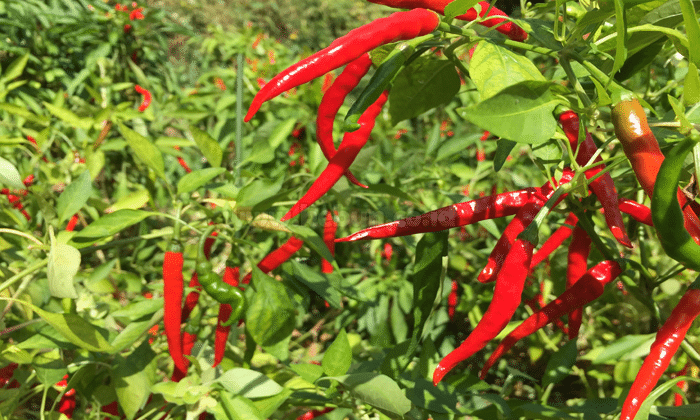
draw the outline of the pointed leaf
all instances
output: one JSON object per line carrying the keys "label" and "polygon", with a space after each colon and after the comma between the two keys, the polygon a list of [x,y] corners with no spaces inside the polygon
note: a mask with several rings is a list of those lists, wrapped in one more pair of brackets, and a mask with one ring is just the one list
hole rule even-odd
{"label": "pointed leaf", "polygon": [[211,137],[208,133],[199,129],[195,125],[190,125],[190,131],[196,143],[200,150],[212,167],[219,167],[221,164],[223,153],[220,146],[216,140]]}
{"label": "pointed leaf", "polygon": [[203,186],[222,173],[226,172],[225,168],[217,167],[219,168],[207,168],[193,171],[180,178],[177,185],[178,193],[188,193],[194,191]]}
{"label": "pointed leaf", "polygon": [[129,146],[131,147],[140,161],[152,169],[160,177],[165,179],[165,171],[163,158],[161,153],[156,146],[152,143],[150,139],[128,128],[119,122],[118,126],[120,132]]}
{"label": "pointed leaf", "polygon": [[22,183],[22,179],[17,169],[12,163],[1,157],[0,158],[0,183],[4,184],[12,188],[17,189],[24,190],[25,188],[24,184]]}
{"label": "pointed leaf", "polygon": [[220,377],[216,381],[233,394],[239,394],[247,398],[259,398],[272,396],[282,392],[283,388],[271,379],[259,372],[242,368],[234,368],[227,371]]}
{"label": "pointed leaf", "polygon": [[72,127],[76,128],[80,128],[85,130],[89,129],[92,125],[92,121],[89,119],[85,119],[81,118],[71,111],[63,108],[59,107],[47,102],[43,102],[44,105],[49,111],[52,114]]}
{"label": "pointed leaf", "polygon": [[352,352],[345,329],[341,329],[336,338],[326,351],[322,360],[322,366],[325,373],[330,376],[335,376],[344,375],[349,370],[352,360]]}
{"label": "pointed leaf", "polygon": [[257,344],[262,345],[271,345],[283,340],[291,334],[295,326],[295,308],[283,284],[264,274],[256,265],[253,269],[252,279],[256,292],[246,312],[246,328]]}
{"label": "pointed leaf", "polygon": [[545,81],[544,77],[530,59],[504,48],[486,41],[482,41],[478,43],[469,65],[470,77],[476,86],[482,100],[489,98],[506,88],[523,81]]}
{"label": "pointed leaf", "polygon": [[59,197],[57,201],[57,207],[56,209],[60,224],[67,220],[81,209],[88,200],[92,192],[92,184],[89,171],[84,171],[81,175],[65,188],[63,192]]}
{"label": "pointed leaf", "polygon": [[106,215],[95,221],[76,234],[70,239],[74,242],[90,242],[102,238],[113,235],[126,228],[156,213],[138,210],[124,209]]}
{"label": "pointed leaf", "polygon": [[77,249],[67,244],[57,243],[51,229],[50,233],[51,245],[48,258],[47,275],[51,295],[55,297],[77,299],[78,296],[74,286],[74,278],[78,271],[81,260],[81,254]]}
{"label": "pointed leaf", "polygon": [[359,398],[364,402],[380,409],[402,416],[411,410],[411,403],[395,381],[385,375],[370,372],[333,377],[325,377],[318,380],[320,381],[332,379],[337,381],[344,385],[352,394]]}

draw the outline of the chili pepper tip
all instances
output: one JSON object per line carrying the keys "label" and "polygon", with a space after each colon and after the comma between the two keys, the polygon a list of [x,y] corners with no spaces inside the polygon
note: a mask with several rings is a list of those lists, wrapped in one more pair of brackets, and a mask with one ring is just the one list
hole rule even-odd
{"label": "chili pepper tip", "polygon": [[440,364],[439,363],[433,374],[433,382],[434,386],[438,386],[437,385],[449,371],[448,369]]}

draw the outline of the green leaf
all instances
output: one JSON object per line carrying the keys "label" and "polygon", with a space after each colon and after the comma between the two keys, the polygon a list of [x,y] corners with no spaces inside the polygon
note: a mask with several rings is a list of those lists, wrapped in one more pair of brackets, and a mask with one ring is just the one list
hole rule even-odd
{"label": "green leaf", "polygon": [[94,352],[106,352],[110,353],[114,350],[102,334],[100,330],[78,315],[73,313],[62,314],[52,313],[22,301],[22,304],[30,306],[36,313],[70,342],[86,350]]}
{"label": "green leaf", "polygon": [[555,353],[551,357],[547,364],[542,382],[542,387],[545,388],[551,384],[556,384],[568,376],[572,368],[576,361],[577,355],[577,351],[576,340],[570,340]]}
{"label": "green leaf", "polygon": [[284,388],[281,392],[273,396],[253,401],[254,406],[256,407],[259,412],[261,417],[264,419],[270,418],[277,410],[293,393],[291,389]]}
{"label": "green leaf", "polygon": [[237,207],[252,207],[278,194],[282,188],[284,178],[281,176],[279,180],[262,179],[258,179],[245,186],[238,192],[237,199]]}
{"label": "green leaf", "polygon": [[495,154],[493,163],[495,172],[498,172],[506,161],[509,155],[517,143],[510,140],[504,139],[497,139],[497,146]]}
{"label": "green leaf", "polygon": [[81,254],[77,249],[67,244],[57,243],[51,228],[50,233],[51,245],[48,258],[47,275],[50,293],[53,297],[77,299],[78,297],[73,282],[74,278],[78,271],[81,260]]}
{"label": "green leaf", "polygon": [[0,109],[7,112],[11,114],[17,115],[28,120],[39,124],[46,125],[49,123],[49,119],[46,117],[37,115],[25,107],[20,106],[8,103],[0,103]]}
{"label": "green leaf", "polygon": [[115,389],[119,404],[127,418],[131,420],[135,417],[137,412],[145,405],[151,393],[151,388],[154,382],[156,365],[155,367],[156,354],[151,348],[147,340],[144,340],[140,346],[133,352],[125,358],[117,356],[117,363],[115,368],[113,377]]}
{"label": "green leaf", "polygon": [[508,87],[524,81],[542,81],[546,80],[537,67],[526,57],[515,53],[505,48],[486,41],[482,41],[478,43],[470,62],[469,67],[470,77],[476,86],[482,101],[488,99]]}
{"label": "green leaf", "polygon": [[296,325],[294,305],[289,296],[283,284],[266,275],[254,265],[252,279],[256,292],[247,309],[246,316],[246,328],[257,344],[263,345],[272,345],[290,336]]}
{"label": "green leaf", "polygon": [[648,354],[650,348],[655,338],[655,334],[645,334],[641,335],[627,335],[617,340],[605,347],[602,351],[598,353],[596,359],[592,362],[595,364],[600,364],[612,361],[627,360]]}
{"label": "green leaf", "polygon": [[277,124],[275,128],[270,135],[268,139],[268,144],[271,149],[271,152],[273,152],[289,137],[293,130],[296,124],[297,118],[290,118]]}
{"label": "green leaf", "polygon": [[413,62],[410,66],[399,74],[394,81],[389,98],[390,105],[389,109],[393,125],[401,121],[415,117],[431,109],[450,102],[460,89],[460,79],[453,63],[447,60],[437,60],[433,58],[421,57]]}
{"label": "green leaf", "polygon": [[69,125],[74,128],[80,128],[86,130],[92,127],[93,121],[90,119],[84,119],[77,116],[76,114],[69,110],[59,107],[47,102],[43,102],[44,105],[49,111],[52,114]]}
{"label": "green leaf", "polygon": [[59,197],[57,201],[57,207],[56,209],[60,225],[67,220],[82,208],[88,200],[92,192],[92,184],[89,171],[84,171],[78,178],[68,185]]}
{"label": "green leaf", "polygon": [[352,352],[345,329],[341,329],[336,338],[326,351],[322,360],[322,366],[326,375],[333,376],[337,376],[344,375],[349,370],[352,360]]}
{"label": "green leaf", "polygon": [[[295,278],[315,292],[327,302],[332,308],[341,309],[341,301],[342,297],[339,291],[333,287],[327,277],[321,274],[317,271],[297,261],[291,260],[292,265]],[[332,375],[340,375],[347,372],[342,372],[342,373]]]}
{"label": "green leaf", "polygon": [[54,349],[48,352],[38,353],[33,359],[32,364],[36,371],[39,381],[46,386],[51,387],[59,381],[63,379],[64,375],[68,373],[67,367],[63,363],[59,349]]}
{"label": "green leaf", "polygon": [[217,141],[206,132],[199,129],[195,125],[190,125],[190,131],[196,143],[200,150],[212,167],[220,167],[222,161],[223,153],[220,146]]}
{"label": "green leaf", "polygon": [[207,168],[191,172],[182,177],[178,182],[177,187],[178,193],[188,193],[197,189],[205,185],[210,181],[222,173],[226,172],[225,168],[218,167],[216,168]]}
{"label": "green leaf", "polygon": [[[697,382],[696,378],[684,376],[680,376],[672,379],[655,388],[642,403],[638,412],[634,419],[635,420],[645,420],[649,419],[649,416],[655,401],[670,389],[674,387],[679,381],[690,381]],[[697,411],[695,411],[692,417],[696,417]]]}
{"label": "green leaf", "polygon": [[20,175],[18,171],[15,166],[4,158],[0,157],[0,182],[12,188],[17,189],[24,190],[25,188]]}
{"label": "green leaf", "polygon": [[422,328],[425,326],[440,288],[440,279],[442,275],[442,257],[447,255],[447,247],[448,231],[426,233],[417,244],[415,263],[411,280],[413,284],[413,308],[414,322],[412,334],[412,340],[414,344],[420,339],[423,333]]}
{"label": "green leaf", "polygon": [[266,376],[259,372],[242,368],[234,368],[227,371],[220,377],[216,381],[233,394],[239,394],[247,398],[259,398],[272,396],[280,393],[283,389],[280,385]]}
{"label": "green leaf", "polygon": [[456,0],[451,2],[445,6],[444,14],[447,20],[453,19],[457,16],[464,14],[468,10],[474,7],[480,0]]}
{"label": "green leaf", "polygon": [[[250,400],[239,395],[233,396],[226,393],[222,393],[219,398],[226,418],[232,420],[264,420],[257,408]],[[216,418],[220,418],[217,414]]]}
{"label": "green leaf", "polygon": [[317,365],[308,363],[309,364],[304,363],[302,364],[293,364],[288,366],[303,379],[311,383],[315,382],[317,380],[323,376],[324,370],[322,366]]}
{"label": "green leaf", "polygon": [[626,45],[627,39],[627,34],[626,11],[623,0],[613,0],[615,11],[615,19],[617,32],[616,43],[616,49],[612,72],[611,75],[614,75],[623,65],[627,57],[627,49]]}
{"label": "green leaf", "polygon": [[689,60],[694,66],[696,75],[697,77],[697,68],[700,67],[700,28],[693,4],[692,0],[679,0],[680,6],[682,11],[685,29],[688,38]]}
{"label": "green leaf", "polygon": [[95,221],[90,224],[71,238],[72,242],[93,242],[98,239],[113,235],[126,228],[152,215],[156,215],[156,213],[138,210],[124,209],[106,215]]}
{"label": "green leaf", "polygon": [[163,158],[161,153],[151,140],[128,128],[121,123],[118,123],[119,130],[127,143],[133,150],[140,161],[149,167],[160,177],[165,179],[165,171]]}
{"label": "green leaf", "polygon": [[335,380],[342,384],[356,397],[364,402],[382,410],[402,416],[411,410],[411,402],[407,398],[396,382],[387,376],[380,374],[367,372],[363,373],[332,377],[325,377],[318,380]]}
{"label": "green leaf", "polygon": [[105,210],[106,213],[112,213],[121,210],[125,209],[129,209],[136,210],[144,206],[148,203],[151,198],[150,194],[148,190],[144,188],[130,193],[120,199],[115,203],[106,209]]}
{"label": "green leaf", "polygon": [[12,61],[5,72],[0,80],[0,84],[5,83],[14,79],[20,76],[23,72],[27,64],[30,53],[28,52],[23,55],[19,57]]}
{"label": "green leaf", "polygon": [[462,115],[468,120],[483,129],[489,131],[496,136],[521,143],[536,144],[543,142],[551,138],[556,131],[557,124],[552,112],[559,102],[549,89],[550,82],[533,82],[529,81],[517,84],[506,88],[490,98],[462,111]]}
{"label": "green leaf", "polygon": [[698,69],[694,63],[690,61],[688,72],[685,79],[684,84],[683,96],[684,104],[688,106],[692,105],[700,101],[700,77]]}

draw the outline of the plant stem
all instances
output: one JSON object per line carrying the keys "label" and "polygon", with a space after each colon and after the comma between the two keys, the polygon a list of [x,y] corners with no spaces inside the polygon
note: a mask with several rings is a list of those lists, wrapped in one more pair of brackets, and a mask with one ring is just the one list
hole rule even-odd
{"label": "plant stem", "polygon": [[10,278],[0,285],[0,293],[16,282],[20,280],[24,277],[30,274],[48,264],[48,259],[44,259],[37,262],[28,267]]}

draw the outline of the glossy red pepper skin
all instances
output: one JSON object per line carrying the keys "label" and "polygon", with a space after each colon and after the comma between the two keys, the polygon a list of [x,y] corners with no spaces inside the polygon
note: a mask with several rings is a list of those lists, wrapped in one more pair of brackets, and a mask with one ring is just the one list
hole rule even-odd
{"label": "glossy red pepper skin", "polygon": [[641,223],[645,224],[649,226],[653,226],[652,214],[650,208],[644,205],[628,199],[621,199],[619,203],[620,210],[624,213],[629,214],[632,218]]}
{"label": "glossy red pepper skin", "polygon": [[451,321],[454,316],[458,298],[458,283],[456,280],[452,280],[451,285],[451,290],[448,296],[448,316]]}
{"label": "glossy red pepper skin", "polygon": [[[580,278],[588,271],[587,262],[591,247],[591,239],[582,227],[578,225],[573,230],[572,240],[569,245],[567,260],[567,276],[566,285],[567,289],[571,289]],[[582,321],[582,309],[580,307],[569,312],[568,317],[568,333],[569,339],[577,339]]]}
{"label": "glossy red pepper skin", "polygon": [[[333,213],[328,209],[324,226],[323,238],[324,242],[328,248],[332,256],[335,256],[335,238],[338,225],[333,218]],[[322,273],[333,273],[333,266],[328,260],[322,259]]]}
{"label": "glossy red pepper skin", "polygon": [[439,231],[472,224],[482,220],[500,218],[516,214],[519,209],[536,197],[541,195],[540,189],[532,187],[516,191],[508,192],[451,205],[419,215],[367,228],[343,238],[336,239],[336,242],[344,242],[404,236],[413,234]]}
{"label": "glossy red pepper skin", "polygon": [[[223,359],[225,353],[226,345],[230,331],[231,326],[224,326],[223,323],[229,319],[233,308],[228,304],[220,304],[215,334],[215,350],[214,361],[212,367],[216,367]],[[239,271],[238,267],[230,267],[226,266],[223,277],[224,282],[232,286],[238,286],[239,276]]]}
{"label": "glossy red pepper skin", "polygon": [[328,47],[318,52],[288,68],[269,81],[256,95],[244,119],[246,122],[250,121],[263,103],[294,87],[299,86],[351,62],[366,53],[380,46],[398,41],[411,39],[428,34],[435,30],[440,22],[439,17],[433,12],[423,9],[417,9],[405,12],[397,12],[385,18],[381,18],[353,30],[332,42]]}
{"label": "glossy red pepper skin", "polygon": [[[524,302],[524,304],[531,308],[532,312],[537,312],[546,306],[544,296],[541,292],[532,298]],[[568,329],[561,319],[556,319],[554,322],[557,327],[568,336]],[[540,290],[543,290],[544,283],[541,283]]]}
{"label": "glossy red pepper skin", "polygon": [[614,261],[603,261],[592,268],[577,281],[574,286],[568,289],[560,296],[540,310],[529,317],[509,334],[499,345],[489,358],[480,372],[480,376],[483,380],[491,366],[516,343],[521,339],[535,332],[549,323],[573,310],[593,301],[603,293],[605,285],[615,280],[622,270],[618,262]]}
{"label": "glossy red pepper skin", "polygon": [[657,334],[649,354],[645,359],[632,385],[629,393],[623,405],[620,420],[633,420],[639,410],[641,405],[668,367],[694,320],[700,313],[700,289],[689,289],[683,296]]}
{"label": "glossy red pepper skin", "polygon": [[[316,134],[318,143],[326,159],[330,161],[333,156],[337,153],[333,138],[333,127],[336,116],[346,97],[358,84],[362,78],[368,71],[372,65],[372,61],[368,53],[366,53],[349,63],[324,94],[318,109],[316,124],[317,129]],[[367,189],[367,186],[359,182],[349,170],[344,173],[350,182]]]}
{"label": "glossy red pepper skin", "polygon": [[[181,338],[182,344],[182,349],[183,355],[191,355],[193,349],[197,339],[197,334],[192,333],[187,331],[183,331]],[[190,364],[189,360],[185,359],[185,365],[184,369],[181,369],[176,366],[170,379],[174,382],[178,382],[187,375],[187,370]]]}
{"label": "glossy red pepper skin", "polygon": [[578,220],[574,213],[570,213],[565,220],[563,225],[556,229],[533,256],[530,269],[532,270],[535,267],[550,256],[563,242],[571,236],[574,227]]}
{"label": "glossy red pepper skin", "polygon": [[[641,186],[649,197],[653,196],[654,184],[664,158],[657,141],[649,126],[645,112],[637,99],[621,101],[612,108],[612,120],[616,135],[619,140]],[[696,243],[700,244],[700,221],[690,206],[686,206],[687,200],[680,187],[678,193],[678,199],[684,215],[686,228]]]}
{"label": "glossy red pepper skin", "polygon": [[[522,207],[504,230],[501,236],[494,247],[487,261],[486,265],[478,275],[477,280],[482,283],[486,283],[497,280],[499,272],[505,268],[505,261],[510,252],[512,246],[515,242],[517,237],[532,221],[544,204],[544,202],[539,200],[534,200],[527,203]],[[528,264],[532,263],[530,258]]]}
{"label": "glossy red pepper skin", "polygon": [[[513,40],[522,42],[527,39],[528,35],[522,28],[515,24],[497,16],[507,16],[507,14],[497,8],[493,7],[489,10],[490,2],[483,1],[479,3],[481,10],[477,15],[476,9],[471,8],[464,14],[455,18],[466,21],[473,21],[480,17],[494,17],[478,23],[486,27],[492,27],[504,23],[495,29]],[[444,15],[444,8],[453,0],[368,0],[370,2],[396,8],[408,9],[421,8],[429,9]],[[488,9],[488,15],[486,14]]]}
{"label": "glossy red pepper skin", "polygon": [[[633,247],[626,233],[621,213],[618,204],[619,199],[611,174],[607,173],[591,181],[589,186],[603,206],[605,219],[611,232],[618,242],[627,247]],[[596,153],[597,149],[590,133],[586,130],[584,141],[579,143],[579,130],[580,124],[578,115],[572,111],[566,111],[559,116],[559,121],[574,153],[578,149],[575,162],[584,167]],[[586,177],[591,178],[601,171],[605,169],[605,165],[601,164],[586,171]],[[602,162],[602,158],[598,156],[594,161],[595,163]]]}
{"label": "glossy red pepper skin", "polygon": [[506,326],[511,319],[521,301],[521,296],[529,269],[534,247],[530,242],[523,240],[517,240],[511,248],[497,277],[493,298],[482,319],[463,343],[456,349],[442,359],[433,374],[433,382],[436,386],[447,373],[459,363],[483,348],[489,341],[497,336]]}
{"label": "glossy red pepper skin", "polygon": [[175,365],[176,369],[186,370],[186,361],[182,353],[181,330],[181,309],[184,290],[183,268],[184,262],[183,256],[181,252],[175,252],[167,251],[164,256],[163,268],[164,290],[164,329],[166,336],[171,357]]}
{"label": "glossy red pepper skin", "polygon": [[346,133],[339,147],[338,151],[331,159],[327,166],[305,194],[280,220],[285,221],[294,217],[310,206],[332,188],[335,184],[349,168],[359,153],[361,149],[367,142],[375,123],[375,121],[386,101],[388,97],[388,91],[384,91],[380,96],[361,116],[358,121],[360,128],[355,131]]}
{"label": "glossy red pepper skin", "polygon": [[[292,236],[281,246],[267,255],[259,262],[257,266],[262,272],[266,274],[272,271],[291,258],[291,256],[301,249],[304,241],[296,237]],[[241,282],[244,284],[249,284],[252,274],[248,273]]]}

